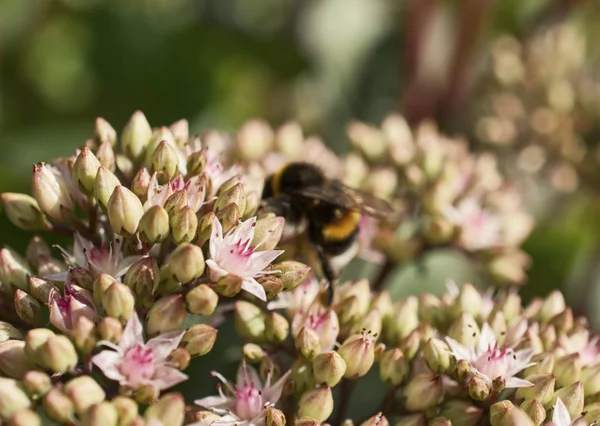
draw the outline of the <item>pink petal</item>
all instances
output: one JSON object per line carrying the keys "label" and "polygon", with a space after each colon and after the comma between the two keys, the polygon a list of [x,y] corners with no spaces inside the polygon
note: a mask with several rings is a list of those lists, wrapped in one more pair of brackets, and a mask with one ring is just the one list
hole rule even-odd
{"label": "pink petal", "polygon": [[167,389],[188,379],[188,376],[183,373],[175,368],[163,365],[157,367],[154,375],[152,379],[153,384],[155,385],[157,389],[162,390]]}
{"label": "pink petal", "polygon": [[473,355],[469,349],[459,343],[455,340],[449,337],[445,337],[446,341],[450,347],[451,352],[458,361],[462,360],[466,360],[470,362],[473,361]]}
{"label": "pink petal", "polygon": [[135,310],[127,323],[122,335],[120,339],[118,345],[124,352],[129,348],[136,342],[143,342],[143,328],[138,316]]}
{"label": "pink petal", "polygon": [[291,370],[288,370],[274,385],[270,387],[263,390],[263,396],[264,400],[273,404],[276,404],[279,400],[281,396],[284,386],[288,377],[291,373]]}
{"label": "pink petal", "polygon": [[260,377],[255,369],[244,361],[243,360],[238,369],[236,379],[236,385],[242,389],[246,384],[250,385],[253,384],[256,389],[260,391],[262,389],[262,385]]}
{"label": "pink petal", "polygon": [[205,263],[209,268],[209,277],[211,281],[215,282],[220,278],[228,274],[228,272],[220,267],[213,259],[207,259]]}
{"label": "pink petal", "polygon": [[553,415],[552,420],[555,426],[570,426],[572,422],[568,411],[566,407],[562,401],[558,396],[554,407],[554,411]]}
{"label": "pink petal", "polygon": [[253,278],[245,278],[242,283],[242,289],[252,294],[258,298],[263,301],[267,300],[265,291],[264,287]]}
{"label": "pink petal", "polygon": [[223,233],[222,226],[219,220],[215,217],[213,224],[211,235],[209,242],[209,247],[210,255],[212,259],[218,258],[219,252],[221,248],[223,241]]}
{"label": "pink petal", "polygon": [[241,223],[241,224],[237,227],[232,235],[232,239],[235,241],[247,242],[250,243],[254,235],[254,228],[256,221],[256,217],[252,217]]}
{"label": "pink petal", "polygon": [[65,319],[65,315],[60,308],[56,297],[53,297],[53,293],[56,292],[53,288],[50,293],[50,297],[51,301],[49,305],[49,318],[52,325],[53,325],[67,335],[70,332],[66,324]]}
{"label": "pink petal", "polygon": [[151,339],[147,342],[146,346],[152,350],[155,362],[161,362],[165,360],[170,354],[173,350],[177,348],[182,338],[186,331],[174,331],[167,333],[163,334]]}
{"label": "pink petal", "polygon": [[115,278],[118,278],[123,276],[129,269],[134,263],[140,260],[146,256],[142,256],[140,255],[138,256],[129,256],[125,258],[119,262],[116,268]]}
{"label": "pink petal", "polygon": [[492,347],[496,344],[497,340],[493,331],[487,322],[483,324],[477,346],[477,354],[479,355],[487,351],[490,346]]}
{"label": "pink petal", "polygon": [[530,361],[534,354],[534,349],[526,349],[515,352],[515,357],[513,367],[513,371],[509,372],[512,375],[516,374],[522,370],[530,365]]}
{"label": "pink petal", "polygon": [[105,350],[92,357],[92,363],[96,365],[103,373],[109,379],[117,381],[121,381],[125,379],[125,378],[118,369],[122,360],[122,355],[115,351]]}
{"label": "pink petal", "polygon": [[267,250],[265,251],[259,251],[255,252],[250,255],[250,259],[249,270],[253,271],[252,276],[253,276],[264,270],[272,261],[284,252],[283,250]]}
{"label": "pink petal", "polygon": [[530,382],[526,380],[515,377],[511,377],[506,379],[506,383],[505,387],[507,388],[511,388],[528,387],[533,386],[533,383]]}
{"label": "pink petal", "polygon": [[217,408],[231,409],[235,407],[235,398],[224,398],[220,396],[210,396],[197,400],[195,400],[194,403],[199,406],[203,407],[207,409],[213,408]]}

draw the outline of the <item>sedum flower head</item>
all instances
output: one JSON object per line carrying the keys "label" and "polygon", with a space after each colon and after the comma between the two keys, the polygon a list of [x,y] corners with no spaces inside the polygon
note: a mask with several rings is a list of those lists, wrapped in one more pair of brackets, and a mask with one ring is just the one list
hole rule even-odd
{"label": "sedum flower head", "polygon": [[107,377],[112,380],[118,381],[120,385],[133,389],[148,385],[158,390],[166,389],[187,380],[187,376],[168,364],[167,359],[171,352],[178,347],[185,331],[179,331],[166,333],[144,342],[143,335],[143,328],[138,316],[134,313],[129,320],[119,340],[117,345],[107,342],[102,343],[113,350],[104,350],[93,357],[92,361],[103,373]]}

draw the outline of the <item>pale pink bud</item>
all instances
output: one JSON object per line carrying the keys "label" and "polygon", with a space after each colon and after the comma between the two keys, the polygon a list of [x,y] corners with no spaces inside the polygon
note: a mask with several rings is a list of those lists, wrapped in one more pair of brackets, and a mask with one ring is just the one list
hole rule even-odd
{"label": "pale pink bud", "polygon": [[121,139],[122,151],[132,159],[137,160],[143,155],[148,144],[152,136],[152,130],[144,114],[140,111],[136,111],[126,125],[122,132]]}
{"label": "pale pink bud", "polygon": [[346,339],[338,350],[339,353],[346,362],[347,367],[344,377],[351,378],[357,378],[366,375],[374,363],[375,351],[374,353],[375,345],[374,338],[369,332],[362,332],[361,334],[353,335]]}
{"label": "pale pink bud", "polygon": [[77,157],[73,167],[73,172],[75,180],[81,190],[90,195],[94,190],[98,170],[101,165],[99,161],[90,149],[86,147],[84,147]]}
{"label": "pale pink bud", "polygon": [[182,329],[186,316],[186,310],[183,296],[180,294],[176,294],[164,297],[156,301],[150,309],[147,315],[147,319],[146,330],[148,335],[152,336]]}
{"label": "pale pink bud", "polygon": [[300,399],[299,403],[298,414],[300,417],[307,416],[315,419],[320,422],[324,422],[331,414],[333,412],[334,404],[331,388],[327,387],[322,387],[310,390],[304,393]]}
{"label": "pale pink bud", "polygon": [[12,224],[23,230],[30,231],[47,230],[50,226],[40,208],[36,200],[32,197],[26,194],[12,193],[7,192],[0,196],[5,213]]}
{"label": "pale pink bud", "polygon": [[32,192],[41,210],[53,220],[60,223],[69,222],[73,217],[75,207],[67,184],[62,175],[54,168],[43,163],[39,163],[33,167],[33,181]]}
{"label": "pale pink bud", "polygon": [[64,386],[64,392],[73,403],[76,413],[80,414],[84,413],[87,409],[93,405],[98,404],[104,400],[106,396],[102,388],[92,377],[83,375],[70,380]]}
{"label": "pale pink bud", "polygon": [[403,390],[403,395],[405,399],[405,407],[411,411],[421,411],[436,406],[443,392],[442,377],[434,374],[418,374],[409,381]]}
{"label": "pale pink bud", "polygon": [[117,234],[124,236],[130,236],[136,233],[140,220],[144,213],[142,204],[137,196],[128,189],[122,186],[117,186],[113,192],[108,202],[107,209],[109,221],[112,228]]}
{"label": "pale pink bud", "polygon": [[110,198],[114,191],[114,190],[120,183],[119,179],[109,170],[103,166],[100,166],[97,172],[94,188],[94,196],[103,207],[106,207]]}

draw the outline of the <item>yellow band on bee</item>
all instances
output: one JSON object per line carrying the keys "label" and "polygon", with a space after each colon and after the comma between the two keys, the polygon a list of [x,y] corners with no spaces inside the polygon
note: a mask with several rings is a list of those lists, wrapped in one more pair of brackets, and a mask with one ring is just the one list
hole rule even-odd
{"label": "yellow band on bee", "polygon": [[358,211],[349,210],[340,218],[334,222],[328,224],[323,227],[323,237],[327,240],[334,241],[347,239],[355,231],[360,221],[361,215]]}

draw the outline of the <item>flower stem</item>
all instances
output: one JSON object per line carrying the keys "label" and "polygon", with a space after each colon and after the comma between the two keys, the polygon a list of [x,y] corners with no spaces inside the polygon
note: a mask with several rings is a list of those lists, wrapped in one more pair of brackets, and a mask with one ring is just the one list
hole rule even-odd
{"label": "flower stem", "polygon": [[385,281],[387,277],[393,270],[396,264],[388,259],[387,258],[377,277],[374,281],[373,288],[375,290],[381,290]]}
{"label": "flower stem", "polygon": [[349,406],[352,393],[357,382],[346,379],[343,379],[341,383],[341,392],[340,403],[339,408],[336,414],[335,419],[331,424],[335,424],[337,425],[342,424],[346,416],[347,411]]}

